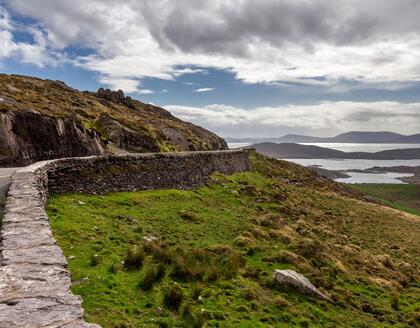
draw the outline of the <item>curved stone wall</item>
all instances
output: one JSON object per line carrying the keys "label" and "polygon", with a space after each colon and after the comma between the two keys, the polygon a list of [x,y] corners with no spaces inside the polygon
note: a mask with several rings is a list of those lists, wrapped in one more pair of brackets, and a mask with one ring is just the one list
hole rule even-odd
{"label": "curved stone wall", "polygon": [[0,328],[29,327],[59,327],[68,328],[100,326],[84,322],[80,298],[70,292],[71,281],[66,259],[53,237],[46,212],[44,208],[49,192],[57,193],[70,192],[102,193],[106,192],[172,188],[183,189],[194,188],[204,184],[210,175],[216,171],[227,174],[249,170],[249,150],[236,150],[234,151],[220,151],[173,153],[133,154],[118,156],[71,158],[39,162],[19,170],[13,174],[6,202],[1,233],[0,256]]}

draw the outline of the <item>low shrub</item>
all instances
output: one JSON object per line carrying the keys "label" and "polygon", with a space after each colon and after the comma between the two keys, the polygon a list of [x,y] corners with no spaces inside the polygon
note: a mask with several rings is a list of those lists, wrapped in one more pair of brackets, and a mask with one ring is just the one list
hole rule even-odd
{"label": "low shrub", "polygon": [[110,264],[108,268],[108,272],[115,274],[120,270],[120,264],[118,263],[114,262]]}
{"label": "low shrub", "polygon": [[198,300],[201,295],[203,289],[202,285],[195,283],[192,288],[191,291],[191,297],[194,301]]}
{"label": "low shrub", "polygon": [[239,237],[235,238],[234,243],[237,246],[242,248],[246,248],[250,249],[255,247],[255,245],[256,245],[254,240],[248,237],[244,236],[237,236]]}
{"label": "low shrub", "polygon": [[195,310],[194,309],[191,303],[187,303],[182,307],[181,314],[184,319],[188,322],[188,327],[195,328],[200,328],[204,326],[207,321],[211,318],[211,313],[208,311],[203,310],[199,311]]}
{"label": "low shrub", "polygon": [[163,304],[168,308],[172,310],[178,310],[183,300],[184,296],[184,294],[182,288],[176,283],[172,283],[166,287],[163,292]]}
{"label": "low shrub", "polygon": [[194,222],[201,222],[202,220],[198,213],[195,212],[190,210],[180,210],[178,213],[181,218],[187,221]]}
{"label": "low shrub", "polygon": [[206,281],[215,281],[221,278],[231,278],[236,276],[239,268],[245,264],[245,260],[240,253],[227,246],[219,246],[211,251],[200,248],[194,248],[190,250],[183,249],[179,249],[173,253],[177,254],[172,261],[172,269],[171,276],[188,281],[197,281],[201,282]]}
{"label": "low shrub", "polygon": [[139,269],[143,264],[145,256],[143,250],[138,246],[134,246],[129,249],[128,249],[124,260],[124,264],[125,268],[130,269]]}
{"label": "low shrub", "polygon": [[165,264],[167,264],[171,263],[172,259],[173,256],[168,248],[167,244],[163,241],[154,241],[150,242],[145,242],[143,246],[143,248],[144,252],[151,255],[156,261],[161,262]]}
{"label": "low shrub", "polygon": [[285,298],[281,296],[277,296],[274,300],[274,302],[275,306],[281,308],[285,308],[290,306],[290,304]]}
{"label": "low shrub", "polygon": [[99,254],[91,254],[90,259],[90,265],[93,267],[98,265],[99,264],[101,260],[99,256],[97,255]]}
{"label": "low shrub", "polygon": [[305,261],[301,256],[290,251],[282,250],[277,253],[277,254],[263,258],[264,261],[271,262],[287,264],[291,264],[296,265]]}
{"label": "low shrub", "polygon": [[320,241],[307,238],[303,238],[298,241],[294,246],[294,248],[298,254],[310,259],[312,258],[316,259],[320,257],[324,248],[323,244]]}
{"label": "low shrub", "polygon": [[256,288],[247,287],[242,290],[241,293],[242,298],[248,301],[254,300],[258,300],[261,298],[260,293]]}
{"label": "low shrub", "polygon": [[151,266],[147,267],[144,271],[143,276],[139,284],[139,286],[141,289],[146,291],[152,289],[155,283],[159,282],[164,276],[165,274],[165,268],[163,264],[160,264],[156,266]]}

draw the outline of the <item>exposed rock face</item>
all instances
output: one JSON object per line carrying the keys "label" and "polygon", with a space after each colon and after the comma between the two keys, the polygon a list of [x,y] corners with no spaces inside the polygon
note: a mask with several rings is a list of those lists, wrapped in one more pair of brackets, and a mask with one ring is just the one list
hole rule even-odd
{"label": "exposed rock face", "polygon": [[41,160],[68,157],[107,154],[119,154],[127,152],[148,152],[198,150],[220,150],[227,149],[226,141],[216,135],[202,128],[178,119],[162,108],[146,104],[128,97],[120,90],[115,92],[108,89],[99,89],[97,93],[89,92],[81,92],[68,86],[64,82],[38,79],[29,77],[0,74],[0,165],[25,165]]}
{"label": "exposed rock face", "polygon": [[318,298],[325,301],[334,302],[330,298],[318,290],[307,278],[300,274],[292,270],[275,270],[273,275],[273,279],[277,282],[280,287],[289,290],[294,290],[307,295]]}
{"label": "exposed rock face", "polygon": [[104,114],[100,116],[97,122],[98,127],[101,132],[102,137],[110,141],[119,148],[132,152],[159,152],[160,148],[156,140],[145,133],[137,132],[131,129],[124,126],[119,122]]}
{"label": "exposed rock face", "polygon": [[50,118],[32,110],[26,110],[0,114],[0,140],[4,149],[3,160],[0,156],[0,164],[27,165],[35,161],[64,157],[95,155],[105,154],[105,148],[96,132],[83,130],[75,124],[75,120],[70,117],[66,118]]}

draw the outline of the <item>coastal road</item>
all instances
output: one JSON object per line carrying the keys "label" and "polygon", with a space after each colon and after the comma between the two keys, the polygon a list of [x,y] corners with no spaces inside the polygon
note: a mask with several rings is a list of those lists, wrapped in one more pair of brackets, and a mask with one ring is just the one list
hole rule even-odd
{"label": "coastal road", "polygon": [[17,168],[0,168],[0,221],[3,215],[3,208],[6,195],[10,181],[10,177],[12,174],[16,169]]}

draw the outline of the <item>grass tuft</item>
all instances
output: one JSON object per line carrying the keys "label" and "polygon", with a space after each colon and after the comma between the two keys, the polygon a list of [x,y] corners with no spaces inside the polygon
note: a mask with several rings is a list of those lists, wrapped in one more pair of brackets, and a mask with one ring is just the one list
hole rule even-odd
{"label": "grass tuft", "polygon": [[163,302],[166,307],[172,310],[178,310],[184,298],[184,294],[182,288],[176,283],[172,283],[168,285],[168,286],[164,288],[163,295]]}
{"label": "grass tuft", "polygon": [[143,264],[145,257],[143,250],[138,246],[133,246],[127,250],[125,258],[124,263],[125,268],[130,269],[140,269]]}

